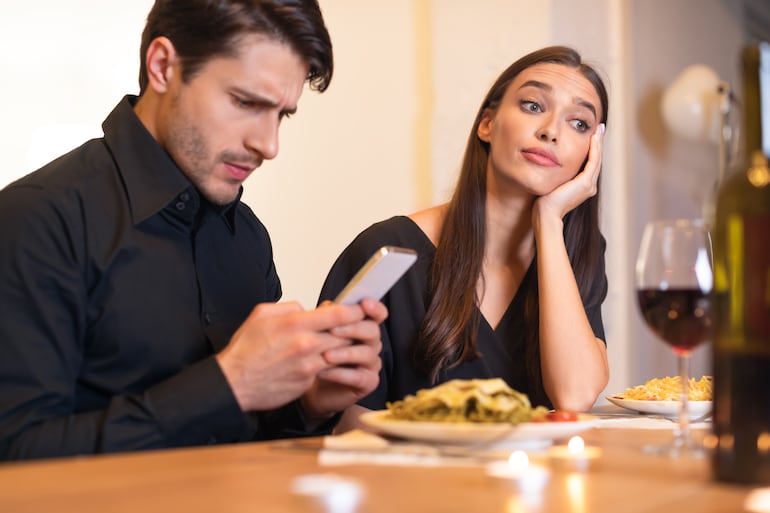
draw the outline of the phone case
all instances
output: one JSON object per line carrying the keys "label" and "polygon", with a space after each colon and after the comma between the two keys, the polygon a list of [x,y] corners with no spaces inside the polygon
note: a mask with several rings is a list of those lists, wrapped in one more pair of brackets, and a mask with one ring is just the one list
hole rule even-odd
{"label": "phone case", "polygon": [[366,297],[380,300],[414,263],[417,258],[417,254],[414,250],[393,246],[382,246],[362,267],[339,294],[334,302],[345,304],[356,304]]}

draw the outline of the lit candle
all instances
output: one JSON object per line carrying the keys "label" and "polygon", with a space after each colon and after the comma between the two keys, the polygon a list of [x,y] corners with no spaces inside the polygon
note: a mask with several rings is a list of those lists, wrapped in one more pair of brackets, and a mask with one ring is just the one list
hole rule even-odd
{"label": "lit candle", "polygon": [[567,446],[562,445],[551,447],[548,452],[549,461],[553,467],[560,470],[577,471],[585,471],[595,467],[598,463],[601,456],[601,449],[597,447],[585,446],[584,440],[579,436],[573,436],[569,441]]}
{"label": "lit candle", "polygon": [[549,477],[549,473],[547,469],[540,465],[530,463],[528,456],[525,451],[517,450],[512,453],[507,460],[494,462],[487,465],[487,474],[493,477],[504,480],[516,486],[523,494],[538,493],[543,488]]}
{"label": "lit candle", "polygon": [[358,482],[335,474],[328,473],[326,474],[309,474],[296,477],[293,482],[292,489],[293,493],[302,498],[313,508],[317,510],[319,505],[325,513],[354,513],[364,494],[364,486]]}
{"label": "lit candle", "polygon": [[748,511],[754,513],[765,513],[770,512],[770,488],[767,487],[763,488],[756,488],[749,493],[744,502],[744,508]]}

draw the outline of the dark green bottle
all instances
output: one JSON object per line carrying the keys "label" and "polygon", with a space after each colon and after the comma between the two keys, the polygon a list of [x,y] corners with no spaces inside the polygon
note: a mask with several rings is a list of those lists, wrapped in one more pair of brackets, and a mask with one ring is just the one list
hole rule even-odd
{"label": "dark green bottle", "polygon": [[770,168],[768,164],[770,153],[770,43],[761,43],[747,48],[743,51],[743,128],[740,136],[745,144],[741,165],[732,171],[721,185],[718,193],[713,233],[714,255],[715,332],[713,347],[714,387],[714,429],[717,441],[713,457],[714,477],[720,481],[750,484],[770,484]]}

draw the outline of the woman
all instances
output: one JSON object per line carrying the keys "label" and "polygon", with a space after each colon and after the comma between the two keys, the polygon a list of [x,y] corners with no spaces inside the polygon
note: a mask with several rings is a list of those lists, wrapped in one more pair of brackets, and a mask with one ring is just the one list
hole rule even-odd
{"label": "woman", "polygon": [[511,387],[527,394],[533,404],[576,411],[588,410],[607,383],[609,374],[600,307],[608,291],[603,260],[605,244],[598,226],[598,179],[601,167],[601,151],[608,106],[607,90],[595,70],[583,63],[579,54],[568,47],[547,47],[525,56],[506,69],[491,87],[478,112],[469,137],[456,189],[449,203],[377,223],[360,234],[336,261],[321,291],[321,300],[333,298],[368,257],[383,244],[414,248],[420,256],[416,264],[383,299],[391,313],[382,325],[383,363],[378,390],[346,411],[338,430],[354,427],[357,416],[367,409],[382,409],[389,402],[449,379],[503,377]]}

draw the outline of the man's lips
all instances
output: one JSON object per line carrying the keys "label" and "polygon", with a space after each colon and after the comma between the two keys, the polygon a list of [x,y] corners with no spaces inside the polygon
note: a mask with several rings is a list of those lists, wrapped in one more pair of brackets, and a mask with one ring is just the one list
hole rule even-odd
{"label": "man's lips", "polygon": [[527,148],[522,151],[524,158],[540,166],[552,167],[556,167],[561,165],[557,157],[550,151],[539,148]]}
{"label": "man's lips", "polygon": [[257,166],[256,164],[244,164],[228,162],[223,163],[231,176],[237,180],[242,181],[246,179]]}

